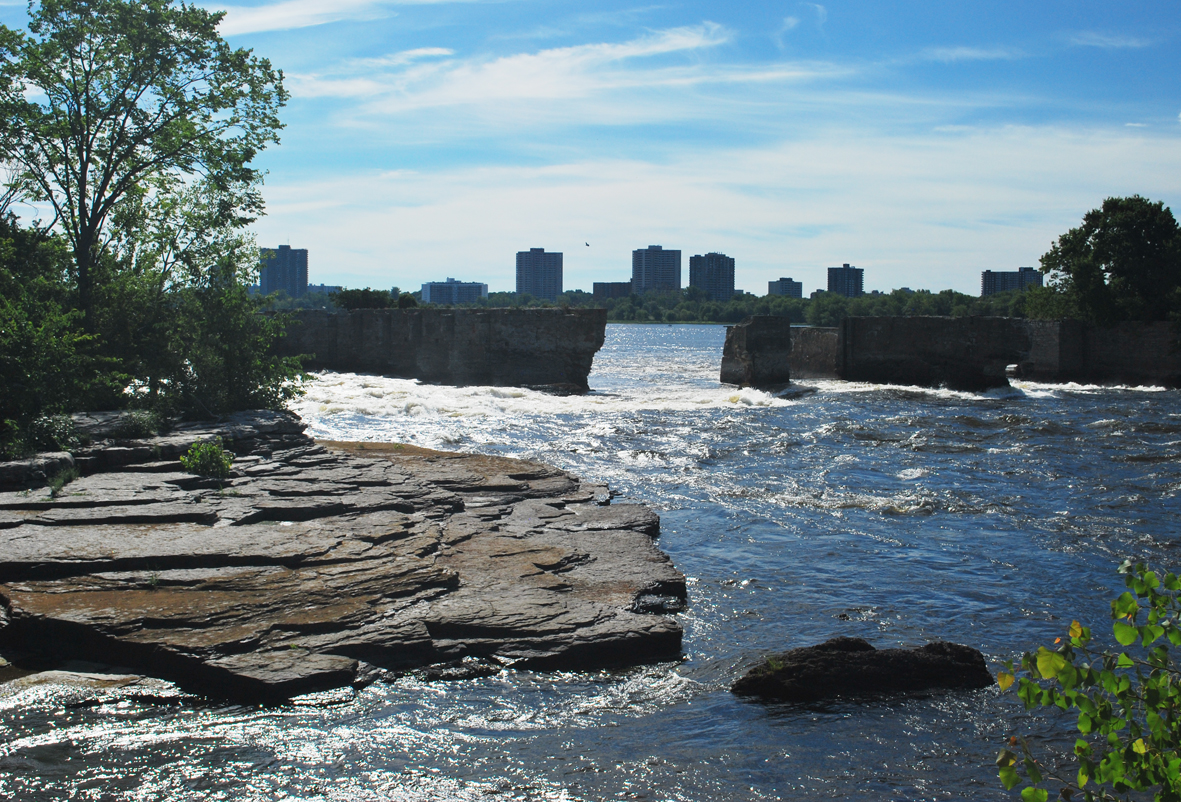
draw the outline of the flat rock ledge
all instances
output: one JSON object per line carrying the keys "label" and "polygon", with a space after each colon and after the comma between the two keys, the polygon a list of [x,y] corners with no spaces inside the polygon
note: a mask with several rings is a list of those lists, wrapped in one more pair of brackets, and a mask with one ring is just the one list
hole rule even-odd
{"label": "flat rock ledge", "polygon": [[738,695],[759,697],[766,700],[794,702],[814,702],[839,697],[862,697],[940,689],[974,689],[991,686],[994,681],[980,652],[968,646],[944,642],[935,642],[913,649],[877,649],[861,638],[839,637],[814,646],[794,649],[769,657],[733,684],[732,691]]}
{"label": "flat rock ledge", "polygon": [[[104,432],[117,430],[117,415],[79,420],[94,443],[72,459],[83,476],[54,494],[46,487],[0,492],[0,648],[15,653],[106,663],[174,682],[187,692],[260,703],[370,681],[384,669],[399,671],[441,664],[550,669],[592,669],[677,658],[681,649],[682,626],[668,614],[684,608],[685,578],[655,544],[660,518],[640,504],[612,504],[609,490],[546,465],[500,457],[448,454],[398,445],[312,442],[294,414],[240,413],[217,423],[185,424],[160,437],[131,441],[103,440]],[[236,456],[232,477],[222,483],[184,473],[177,459],[194,441],[220,438]]]}

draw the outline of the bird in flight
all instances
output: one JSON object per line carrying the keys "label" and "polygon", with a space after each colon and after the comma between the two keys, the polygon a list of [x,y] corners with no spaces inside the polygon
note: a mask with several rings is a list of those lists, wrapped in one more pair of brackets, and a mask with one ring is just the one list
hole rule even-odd
{"label": "bird in flight", "polygon": [[586,242],[585,244],[588,248],[589,246],[589,242]]}

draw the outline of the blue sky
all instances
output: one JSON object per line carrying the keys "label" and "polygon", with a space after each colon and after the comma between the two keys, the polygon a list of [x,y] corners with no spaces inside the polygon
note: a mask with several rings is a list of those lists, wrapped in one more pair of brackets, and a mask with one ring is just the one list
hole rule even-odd
{"label": "blue sky", "polygon": [[[1181,7],[1172,2],[947,2],[583,3],[575,1],[413,2],[287,0],[207,6],[227,11],[221,31],[234,44],[268,57],[284,71],[291,94],[282,145],[264,153],[269,214],[254,226],[261,245],[308,247],[312,282],[408,288],[450,276],[512,290],[515,251],[535,247],[564,251],[566,289],[630,278],[630,250],[652,244],[682,249],[686,282],[689,255],[719,250],[736,258],[737,286],[763,295],[768,280],[788,275],[804,282],[805,292],[825,285],[825,267],[846,262],[865,268],[866,289],[929,288],[979,293],[979,271],[1033,265],[1057,237],[1108,196],[1138,193],[1181,209]],[[3,6],[0,15],[8,25],[22,25],[24,6]]]}

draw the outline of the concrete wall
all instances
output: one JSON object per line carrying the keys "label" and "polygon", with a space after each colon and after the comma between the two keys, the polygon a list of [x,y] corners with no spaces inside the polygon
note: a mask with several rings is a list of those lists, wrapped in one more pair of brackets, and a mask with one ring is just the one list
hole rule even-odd
{"label": "concrete wall", "polygon": [[431,383],[458,385],[541,386],[585,392],[593,358],[605,340],[606,310],[518,309],[367,309],[338,313],[316,310],[295,311],[286,336],[277,344],[280,355],[313,355],[305,364],[309,369],[373,373],[416,379]]}
{"label": "concrete wall", "polygon": [[839,378],[838,365],[840,354],[839,329],[834,327],[806,327],[799,326],[791,328],[791,351],[789,357],[792,378],[803,379],[832,379]]}
{"label": "concrete wall", "polygon": [[1178,329],[1171,323],[1129,322],[1103,327],[1072,321],[1033,321],[1014,318],[884,317],[847,317],[837,329],[789,327],[782,318],[754,317],[728,328],[721,381],[765,388],[785,384],[792,378],[840,378],[851,381],[938,386],[975,391],[1008,384],[1007,369],[1015,365],[1016,375],[1033,381],[1105,384],[1142,384],[1181,388],[1181,352]]}
{"label": "concrete wall", "polygon": [[1032,336],[1026,321],[1014,318],[986,317],[848,317],[840,325],[840,375],[850,381],[938,386],[972,391],[1007,385],[1006,366],[1024,361],[1032,349]]}

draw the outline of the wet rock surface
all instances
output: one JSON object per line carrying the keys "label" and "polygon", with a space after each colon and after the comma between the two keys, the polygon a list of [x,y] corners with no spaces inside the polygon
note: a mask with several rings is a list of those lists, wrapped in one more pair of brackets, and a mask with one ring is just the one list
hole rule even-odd
{"label": "wet rock surface", "polygon": [[[440,665],[443,678],[493,666],[541,668],[593,668],[671,658],[680,652],[681,626],[667,615],[685,604],[685,579],[653,542],[660,519],[641,505],[611,504],[609,491],[548,466],[498,457],[446,454],[390,445],[313,443],[293,414],[249,413],[214,424],[186,424],[161,437],[119,442],[102,441],[103,421],[91,421],[92,446],[74,454],[83,476],[53,495],[47,487],[0,492],[0,647],[45,657],[99,661],[176,682],[187,691],[259,702],[366,681],[380,672]],[[236,455],[232,477],[222,483],[184,473],[177,458],[196,440],[220,438]]]}
{"label": "wet rock surface", "polygon": [[766,700],[794,702],[811,702],[840,697],[864,697],[934,689],[981,688],[990,686],[994,681],[986,666],[983,655],[973,648],[953,643],[936,642],[912,649],[877,649],[861,638],[839,637],[814,646],[794,649],[769,657],[733,684],[732,691],[738,695],[759,697]]}

